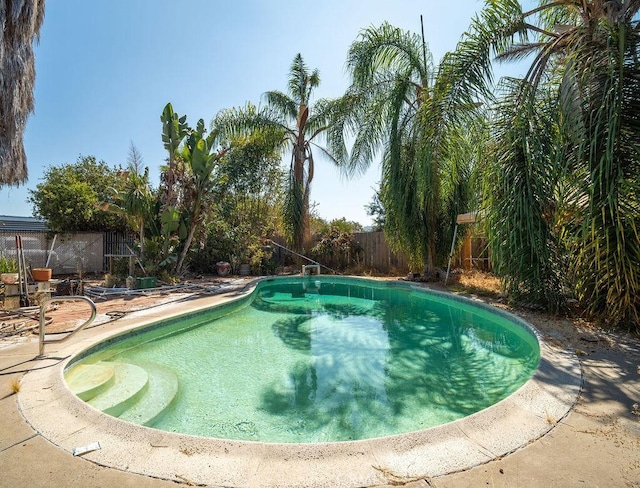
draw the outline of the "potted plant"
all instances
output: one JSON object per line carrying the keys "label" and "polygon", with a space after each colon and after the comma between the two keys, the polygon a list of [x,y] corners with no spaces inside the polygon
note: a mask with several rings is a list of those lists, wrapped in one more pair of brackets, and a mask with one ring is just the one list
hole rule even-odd
{"label": "potted plant", "polygon": [[229,274],[231,267],[230,263],[225,261],[220,261],[216,263],[216,270],[218,275],[221,276],[226,276]]}
{"label": "potted plant", "polygon": [[39,282],[46,282],[50,280],[52,275],[52,268],[34,268],[31,270],[34,281]]}
{"label": "potted plant", "polygon": [[14,284],[18,282],[19,277],[18,272],[18,268],[16,259],[2,255],[0,255],[0,280],[5,284]]}

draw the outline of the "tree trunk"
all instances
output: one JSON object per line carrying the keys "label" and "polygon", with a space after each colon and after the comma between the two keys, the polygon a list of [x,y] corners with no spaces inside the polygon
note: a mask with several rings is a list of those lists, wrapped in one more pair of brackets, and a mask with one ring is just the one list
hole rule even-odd
{"label": "tree trunk", "polygon": [[294,149],[294,166],[293,170],[294,176],[294,182],[300,194],[298,198],[302,201],[296,201],[295,204],[300,211],[300,215],[293,215],[297,222],[292,222],[294,233],[293,237],[294,249],[298,252],[302,252],[304,245],[305,236],[308,226],[308,196],[305,191],[304,170],[304,164],[305,158],[304,151],[304,147],[297,145]]}
{"label": "tree trunk", "polygon": [[194,208],[190,218],[189,228],[189,232],[182,251],[179,258],[175,269],[175,273],[179,275],[181,273],[183,264],[185,260],[197,228],[197,220],[200,213],[201,206],[198,200],[198,202],[194,204]]}
{"label": "tree trunk", "polygon": [[197,227],[196,225],[191,224],[189,232],[182,251],[180,255],[179,259],[176,265],[175,271],[178,276],[181,273],[183,264],[187,254],[190,248],[191,243]]}
{"label": "tree trunk", "polygon": [[139,229],[140,249],[140,253],[142,259],[144,256],[144,241],[145,237],[144,228],[144,220],[142,219],[139,225]]}
{"label": "tree trunk", "polygon": [[425,262],[424,267],[423,276],[424,274],[425,279],[428,279],[433,271],[434,267],[433,260],[433,244],[430,242],[426,250]]}

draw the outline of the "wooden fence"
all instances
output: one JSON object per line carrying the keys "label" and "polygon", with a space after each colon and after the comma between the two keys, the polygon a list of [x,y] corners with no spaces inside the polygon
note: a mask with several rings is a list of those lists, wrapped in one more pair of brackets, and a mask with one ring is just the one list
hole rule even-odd
{"label": "wooden fence", "polygon": [[401,253],[394,253],[389,246],[383,232],[367,232],[365,233],[355,233],[354,237],[361,247],[362,262],[367,267],[382,273],[392,273],[402,275],[406,274],[409,270],[409,264],[407,258]]}
{"label": "wooden fence", "polygon": [[[55,235],[42,231],[0,232],[0,255],[16,257],[15,236],[18,232],[22,237],[27,264],[33,267],[44,267],[47,262],[54,275],[92,272],[97,273],[109,269],[109,256],[129,256],[132,248],[132,238],[117,234],[96,232],[92,233],[64,234]],[[401,253],[392,252],[383,232],[367,232],[353,234],[356,247],[349,256],[326,256],[318,259],[321,264],[335,268],[356,265],[360,265],[367,269],[386,274],[406,275],[409,270],[408,259]],[[469,233],[465,242],[453,260],[452,267],[490,269],[486,240],[473,237]],[[277,247],[274,250],[274,259],[284,265],[293,257]]]}
{"label": "wooden fence", "polygon": [[[409,270],[409,263],[407,258],[401,253],[392,252],[386,240],[384,232],[370,232],[368,233],[355,233],[354,238],[359,243],[365,266],[383,273],[392,273],[404,276]],[[486,237],[475,235],[468,231],[462,244],[452,258],[452,268],[461,267],[465,269],[480,269],[486,271],[491,271],[490,254]]]}

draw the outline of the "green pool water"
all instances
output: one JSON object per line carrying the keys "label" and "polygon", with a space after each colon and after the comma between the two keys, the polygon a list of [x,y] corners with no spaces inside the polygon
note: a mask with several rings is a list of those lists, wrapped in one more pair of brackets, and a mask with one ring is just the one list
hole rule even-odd
{"label": "green pool water", "polygon": [[372,438],[414,431],[446,423],[484,409],[511,394],[531,377],[539,362],[539,346],[533,334],[505,316],[476,305],[394,283],[330,277],[263,280],[249,298],[236,304],[223,306],[93,348],[93,352],[79,360],[84,363],[111,361],[162,365],[177,374],[179,390],[170,407],[149,426],[162,430],[212,437],[269,442],[329,442]]}

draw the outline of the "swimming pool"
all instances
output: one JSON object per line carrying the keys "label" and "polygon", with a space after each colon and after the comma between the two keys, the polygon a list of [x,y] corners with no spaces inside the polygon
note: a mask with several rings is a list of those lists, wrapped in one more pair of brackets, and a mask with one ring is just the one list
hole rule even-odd
{"label": "swimming pool", "polygon": [[[280,278],[261,281],[250,296],[237,302],[157,324],[91,347],[69,365],[64,373],[72,389],[96,408],[122,419],[162,430],[218,438],[271,442],[298,443],[332,442],[374,438],[421,430],[464,417],[501,401],[529,380],[538,365],[540,351],[535,334],[509,317],[463,300],[400,283],[323,276],[308,278]],[[127,378],[129,388],[123,387],[117,376]]]}
{"label": "swimming pool", "polygon": [[[34,430],[51,444],[71,455],[77,447],[99,443],[101,448],[81,456],[87,461],[119,470],[176,482],[216,486],[253,487],[289,486],[294,487],[349,487],[374,486],[434,477],[472,468],[521,449],[552,430],[568,414],[579,398],[582,382],[580,363],[572,349],[566,350],[550,344],[522,318],[473,301],[474,306],[503,315],[526,330],[533,330],[540,344],[540,361],[531,379],[513,393],[497,403],[476,413],[439,426],[399,435],[362,440],[327,443],[266,443],[215,438],[168,432],[131,423],[101,412],[73,394],[63,376],[65,370],[82,358],[104,346],[141,333],[143,329],[167,325],[177,318],[191,317],[194,321],[213,306],[222,314],[236,308],[233,300],[243,302],[249,299],[256,285],[254,281],[243,290],[171,303],[130,314],[116,321],[82,331],[66,343],[48,349],[44,367],[33,370],[23,377],[17,401],[20,413]],[[437,293],[438,296],[451,297],[450,293]]]}

